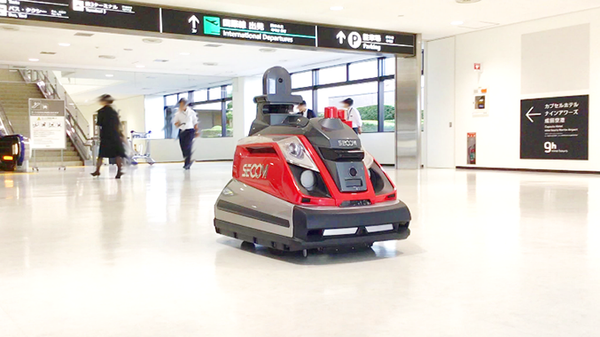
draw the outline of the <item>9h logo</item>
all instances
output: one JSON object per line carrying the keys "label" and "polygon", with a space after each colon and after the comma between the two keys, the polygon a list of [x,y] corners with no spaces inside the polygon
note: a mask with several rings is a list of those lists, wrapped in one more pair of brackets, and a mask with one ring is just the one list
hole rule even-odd
{"label": "9h logo", "polygon": [[558,149],[557,145],[553,142],[545,142],[544,145],[545,153],[551,153],[553,151]]}

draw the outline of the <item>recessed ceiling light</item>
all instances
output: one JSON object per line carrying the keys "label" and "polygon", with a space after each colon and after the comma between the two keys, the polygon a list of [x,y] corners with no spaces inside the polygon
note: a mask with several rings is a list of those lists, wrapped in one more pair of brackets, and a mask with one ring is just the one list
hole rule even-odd
{"label": "recessed ceiling light", "polygon": [[464,24],[464,22],[459,20],[455,20],[457,21],[453,21],[452,20],[451,25],[458,26]]}
{"label": "recessed ceiling light", "polygon": [[135,68],[145,68],[145,65],[139,64],[135,66],[137,67]]}
{"label": "recessed ceiling light", "polygon": [[457,3],[464,4],[469,4],[476,3],[482,0],[456,0]]}
{"label": "recessed ceiling light", "polygon": [[335,11],[340,11],[344,9],[344,7],[342,6],[334,6],[330,7],[330,10]]}
{"label": "recessed ceiling light", "polygon": [[107,78],[111,78],[115,76],[112,74],[107,74],[105,75]]}
{"label": "recessed ceiling light", "polygon": [[144,38],[142,41],[145,43],[154,44],[158,44],[162,43],[162,40],[157,38]]}
{"label": "recessed ceiling light", "polygon": [[58,45],[62,47],[68,47],[72,45],[69,43],[59,43]]}
{"label": "recessed ceiling light", "polygon": [[37,62],[40,60],[36,58],[29,58],[29,61],[32,62]]}
{"label": "recessed ceiling light", "polygon": [[259,49],[260,52],[267,53],[273,53],[277,51],[276,49],[272,48],[263,48]]}
{"label": "recessed ceiling light", "polygon": [[203,65],[208,66],[216,66],[219,64],[215,62],[204,62]]}
{"label": "recessed ceiling light", "polygon": [[185,56],[189,56],[191,54],[188,52],[181,52],[179,55]]}
{"label": "recessed ceiling light", "polygon": [[115,56],[111,55],[99,55],[98,57],[102,59],[107,59],[112,60],[116,58]]}

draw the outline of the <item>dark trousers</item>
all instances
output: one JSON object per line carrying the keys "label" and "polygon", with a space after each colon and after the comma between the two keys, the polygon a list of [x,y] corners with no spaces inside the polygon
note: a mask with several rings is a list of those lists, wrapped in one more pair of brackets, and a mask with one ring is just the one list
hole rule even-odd
{"label": "dark trousers", "polygon": [[179,130],[179,140],[182,153],[185,159],[185,166],[189,166],[191,163],[193,141],[195,137],[195,129],[189,129],[187,130]]}
{"label": "dark trousers", "polygon": [[359,134],[359,128],[353,128],[354,132],[357,134]]}

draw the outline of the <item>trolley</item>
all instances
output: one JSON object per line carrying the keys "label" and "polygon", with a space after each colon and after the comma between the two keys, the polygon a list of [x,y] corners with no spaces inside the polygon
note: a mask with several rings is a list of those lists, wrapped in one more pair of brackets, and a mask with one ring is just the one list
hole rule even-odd
{"label": "trolley", "polygon": [[[131,133],[130,143],[130,147],[132,152],[130,159],[132,165],[137,165],[139,159],[145,160],[148,164],[153,165],[155,162],[150,154],[150,141],[149,136],[151,133],[151,131],[145,132],[136,132],[132,130]],[[134,145],[134,140],[139,139],[145,140],[142,142],[136,142]]]}

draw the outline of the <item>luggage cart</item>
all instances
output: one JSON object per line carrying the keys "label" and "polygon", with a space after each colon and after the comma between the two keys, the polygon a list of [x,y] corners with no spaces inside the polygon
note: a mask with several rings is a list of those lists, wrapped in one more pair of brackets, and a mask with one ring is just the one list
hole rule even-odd
{"label": "luggage cart", "polygon": [[[132,165],[137,165],[139,159],[145,160],[148,164],[152,165],[156,162],[152,158],[150,154],[150,141],[149,136],[151,133],[151,131],[147,132],[136,132],[132,130],[131,133],[130,143],[130,147],[132,152],[130,159]],[[138,142],[134,145],[134,140],[143,138],[144,142]]]}

